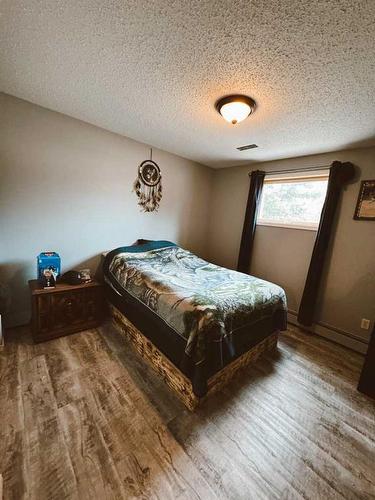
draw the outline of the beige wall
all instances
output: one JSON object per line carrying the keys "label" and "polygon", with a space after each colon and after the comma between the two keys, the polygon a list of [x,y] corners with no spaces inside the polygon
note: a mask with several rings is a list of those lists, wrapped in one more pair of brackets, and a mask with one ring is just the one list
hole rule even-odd
{"label": "beige wall", "polygon": [[159,150],[153,150],[153,159],[161,166],[164,193],[159,213],[140,213],[132,187],[139,163],[149,157],[149,148],[145,145],[68,117],[0,93],[0,281],[10,284],[12,291],[12,308],[7,320],[13,324],[26,322],[29,318],[29,302],[26,284],[36,273],[36,257],[41,251],[54,250],[60,254],[64,271],[86,265],[96,269],[101,251],[132,243],[136,238],[165,239],[175,241],[201,255],[206,256],[206,238],[212,169]]}
{"label": "beige wall", "polygon": [[[318,320],[326,325],[366,340],[370,333],[360,329],[360,318],[375,319],[375,221],[353,221],[353,215],[361,179],[375,179],[375,148],[369,148],[261,163],[255,165],[229,168],[214,172],[209,236],[210,240],[209,257],[215,262],[232,268],[236,267],[249,184],[248,173],[251,169],[259,168],[267,171],[312,166],[329,165],[333,160],[352,161],[358,168],[359,174],[355,182],[348,186],[343,196],[330,257],[324,273],[322,288],[317,315]],[[315,232],[302,230],[258,226],[255,239],[255,245],[251,273],[264,279],[278,283],[286,289],[290,310],[298,310],[315,237]]]}

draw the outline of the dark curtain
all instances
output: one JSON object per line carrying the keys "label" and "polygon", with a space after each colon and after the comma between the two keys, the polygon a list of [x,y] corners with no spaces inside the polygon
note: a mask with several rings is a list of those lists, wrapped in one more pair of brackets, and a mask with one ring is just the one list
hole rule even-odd
{"label": "dark curtain", "polygon": [[256,170],[250,173],[250,184],[246,210],[240,248],[238,261],[237,270],[241,272],[248,273],[252,255],[254,237],[256,228],[256,219],[259,208],[265,173],[264,171]]}
{"label": "dark curtain", "polygon": [[358,387],[359,391],[375,399],[375,328],[374,326],[370,340],[364,364],[362,370]]}
{"label": "dark curtain", "polygon": [[304,289],[298,315],[298,322],[305,326],[311,326],[313,322],[321,278],[326,255],[331,237],[334,220],[340,197],[343,187],[355,176],[355,168],[352,163],[335,161],[331,164],[326,196],[322,211],[313,251]]}

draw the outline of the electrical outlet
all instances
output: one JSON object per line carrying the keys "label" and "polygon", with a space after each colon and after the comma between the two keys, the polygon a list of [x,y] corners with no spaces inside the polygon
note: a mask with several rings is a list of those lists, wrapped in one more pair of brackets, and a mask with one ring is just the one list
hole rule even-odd
{"label": "electrical outlet", "polygon": [[370,326],[370,320],[363,318],[362,317],[361,324],[361,329],[368,330],[369,330]]}

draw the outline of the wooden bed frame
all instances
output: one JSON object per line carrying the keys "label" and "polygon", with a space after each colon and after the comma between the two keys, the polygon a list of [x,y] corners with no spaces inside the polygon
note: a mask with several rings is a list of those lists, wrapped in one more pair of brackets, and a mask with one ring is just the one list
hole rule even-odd
{"label": "wooden bed frame", "polygon": [[126,337],[146,362],[150,365],[181,400],[189,410],[194,411],[197,406],[210,395],[218,391],[230,381],[237,373],[240,369],[257,360],[263,353],[271,351],[277,347],[278,335],[279,331],[276,331],[245,353],[233,361],[208,379],[208,390],[207,395],[202,398],[197,397],[193,392],[191,381],[148,339],[115,307],[111,304],[109,304],[110,313],[112,317],[113,323],[117,330]]}

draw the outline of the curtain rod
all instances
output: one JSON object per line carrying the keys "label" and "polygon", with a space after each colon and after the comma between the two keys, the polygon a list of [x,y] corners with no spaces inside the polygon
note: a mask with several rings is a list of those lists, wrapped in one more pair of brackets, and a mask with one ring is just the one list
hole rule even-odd
{"label": "curtain rod", "polygon": [[[330,168],[330,166],[324,165],[322,166],[309,167],[301,168],[289,169],[281,170],[269,171],[265,173],[267,177],[267,175],[281,174],[297,172],[312,171],[326,170]],[[250,176],[252,172],[251,170],[248,175]]]}

